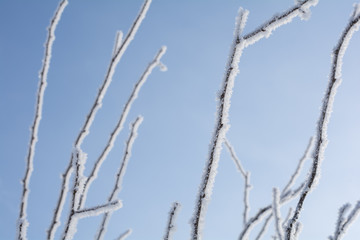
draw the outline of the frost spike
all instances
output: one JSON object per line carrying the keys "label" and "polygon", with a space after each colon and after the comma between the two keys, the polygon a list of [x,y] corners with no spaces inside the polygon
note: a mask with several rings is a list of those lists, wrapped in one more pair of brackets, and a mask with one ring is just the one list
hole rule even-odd
{"label": "frost spike", "polygon": [[[342,60],[346,50],[354,32],[358,30],[360,26],[360,14],[358,14],[356,18],[353,18],[354,14],[349,21],[340,38],[336,47],[333,52],[333,60],[330,78],[328,84],[325,95],[324,97],[316,132],[315,145],[314,143],[315,149],[313,153],[313,162],[311,171],[305,187],[300,197],[295,211],[293,216],[290,220],[286,232],[286,240],[293,240],[293,228],[297,220],[302,209],[303,204],[307,195],[316,184],[318,177],[319,179],[320,164],[324,157],[324,153],[327,145],[327,127],[331,116],[334,99],[337,89],[341,83],[341,76]],[[357,8],[353,11],[356,12]]]}
{"label": "frost spike", "polygon": [[120,235],[116,240],[124,240],[132,233],[132,229],[128,229],[128,230]]}
{"label": "frost spike", "polygon": [[25,175],[22,181],[23,187],[22,195],[21,200],[20,210],[17,227],[17,239],[26,240],[27,238],[27,228],[29,224],[27,217],[27,211],[28,199],[30,190],[29,186],[33,170],[33,164],[36,145],[38,138],[38,131],[40,123],[42,116],[42,111],[44,95],[47,84],[47,80],[50,64],[52,53],[52,48],[55,38],[55,30],[68,3],[68,0],[62,0],[59,4],[56,10],[48,28],[48,34],[47,39],[45,45],[45,52],[42,67],[39,74],[39,85],[38,87],[36,104],[35,115],[31,129],[31,134],[26,161],[26,168]]}

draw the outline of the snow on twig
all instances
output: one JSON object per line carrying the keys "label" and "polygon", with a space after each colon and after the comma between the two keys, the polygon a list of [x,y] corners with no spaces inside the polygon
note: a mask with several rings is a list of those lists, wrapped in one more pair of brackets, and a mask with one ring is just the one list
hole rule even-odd
{"label": "snow on twig", "polygon": [[282,191],[281,195],[283,196],[284,195],[287,193],[294,183],[299,175],[305,161],[311,157],[311,153],[313,149],[314,142],[314,138],[312,137],[311,137],[308,145],[303,156],[302,157],[299,161],[298,165],[295,171],[291,177],[289,181]]}
{"label": "snow on twig", "polygon": [[175,222],[177,215],[178,212],[181,206],[180,203],[176,202],[174,202],[172,207],[169,213],[169,217],[168,222],[165,233],[164,238],[164,240],[171,240],[172,238],[172,236],[176,229]]}
{"label": "snow on twig", "polygon": [[265,220],[262,227],[257,236],[255,239],[256,240],[260,240],[263,236],[263,235],[266,231],[271,219],[272,219],[273,214],[271,213]]}
{"label": "snow on twig", "polygon": [[[308,193],[313,189],[317,182],[320,174],[320,166],[323,159],[325,150],[327,145],[327,129],[330,118],[337,89],[341,83],[342,60],[349,43],[355,31],[359,30],[360,24],[360,14],[354,14],[351,17],[349,22],[342,34],[333,52],[332,68],[326,92],[324,97],[316,131],[315,145],[315,149],[313,152],[313,162],[311,171],[307,180],[306,186],[303,190],[298,202],[293,216],[290,220],[286,232],[286,240],[290,240],[293,239],[293,229],[296,222],[302,209],[302,207]],[[357,8],[353,11],[356,12]]]}
{"label": "snow on twig", "polygon": [[[89,112],[87,116],[84,124],[75,142],[74,146],[80,147],[85,137],[89,134],[89,130],[97,112],[101,107],[102,101],[111,82],[117,65],[129,45],[133,39],[145,16],[148,10],[152,0],[145,0],[145,1],[140,11],[132,25],[124,40],[119,47],[117,47],[119,42],[120,41],[116,40],[114,48],[118,50],[113,54],[108,69],[103,82],[99,90],[94,103]],[[57,204],[54,211],[53,218],[48,231],[48,239],[53,239],[55,233],[57,229],[60,224],[60,218],[63,207],[65,203],[67,193],[66,189],[68,189],[69,180],[72,173],[72,159],[70,159],[69,163],[62,177],[63,180],[61,189]]]}
{"label": "snow on twig", "polygon": [[282,226],[281,222],[280,205],[280,201],[279,190],[278,188],[274,188],[273,191],[273,199],[272,210],[275,220],[275,226],[277,237],[278,235],[279,240],[283,240],[284,239],[283,237],[284,235]]}
{"label": "snow on twig", "polygon": [[129,113],[133,103],[138,96],[139,92],[151,73],[154,68],[160,65],[161,61],[161,57],[166,53],[166,48],[164,45],[158,52],[151,63],[147,67],[136,84],[135,85],[131,94],[123,109],[123,110],[117,124],[111,134],[107,143],[107,144],[98,158],[92,169],[90,174],[85,184],[84,190],[81,197],[80,206],[81,208],[85,203],[87,194],[90,187],[92,183],[97,177],[101,166],[114,146],[114,142],[121,131]]}
{"label": "snow on twig", "polygon": [[225,140],[225,144],[229,151],[234,162],[237,167],[237,168],[244,178],[244,191],[243,200],[244,204],[243,217],[243,223],[244,227],[246,225],[248,213],[250,209],[249,198],[249,193],[252,187],[250,184],[250,172],[245,172],[244,168],[243,168],[241,163],[235,152],[235,151],[230,143],[226,138]]}
{"label": "snow on twig", "polygon": [[310,7],[317,5],[318,0],[306,0],[304,1],[300,1],[294,6],[280,15],[276,15],[272,18],[253,31],[251,33],[247,34],[243,37],[245,42],[245,48],[253,44],[263,38],[268,38],[274,30],[281,26],[291,22],[295,17],[300,16],[301,19],[306,19],[303,14],[308,15]]}
{"label": "snow on twig", "polygon": [[50,64],[52,54],[52,50],[53,44],[55,40],[55,30],[68,3],[68,0],[62,0],[59,4],[56,10],[48,28],[48,32],[47,39],[45,45],[45,51],[44,55],[43,62],[39,75],[39,84],[37,94],[36,104],[35,109],[35,115],[31,129],[31,134],[26,161],[26,168],[25,175],[22,181],[23,187],[17,230],[17,238],[23,240],[27,239],[27,230],[29,223],[27,219],[27,211],[28,199],[30,190],[29,186],[33,170],[34,158],[35,150],[38,139],[38,132],[40,123],[42,116],[42,112],[44,97],[45,90],[47,85],[47,80]]}
{"label": "snow on twig", "polygon": [[[116,176],[116,181],[113,189],[108,199],[108,203],[114,201],[117,197],[120,191],[121,191],[123,178],[125,174],[129,159],[130,159],[132,151],[132,147],[135,140],[138,134],[137,132],[139,127],[143,120],[143,117],[139,116],[131,125],[130,130],[131,128],[131,132],[130,135],[126,144],[126,148],[124,154],[121,166]],[[107,228],[107,226],[111,216],[111,213],[105,213],[104,215],[98,231],[95,238],[99,240],[104,238]]]}
{"label": "snow on twig", "polygon": [[335,231],[333,236],[329,236],[329,240],[338,240],[342,239],[345,234],[347,230],[350,226],[355,220],[359,214],[360,212],[360,202],[359,200],[350,213],[349,213],[348,217],[345,217],[346,212],[348,211],[351,206],[352,205],[348,203],[342,206],[339,210],[338,220],[337,221]]}
{"label": "snow on twig", "polygon": [[129,229],[123,233],[117,238],[115,239],[118,240],[125,240],[130,234],[131,236],[132,230],[133,229]]}
{"label": "snow on twig", "polygon": [[243,48],[243,42],[240,36],[247,19],[248,11],[240,8],[236,21],[233,44],[231,48],[228,63],[227,65],[222,88],[220,92],[217,116],[217,121],[210,146],[209,158],[204,171],[201,185],[199,191],[194,214],[192,221],[192,239],[194,240],[201,239],[201,234],[205,213],[205,209],[207,204],[210,199],[215,178],[222,145],[224,141],[226,133],[229,129],[228,120],[228,113],[230,105],[230,101],[235,78],[239,71],[238,69],[238,65]]}

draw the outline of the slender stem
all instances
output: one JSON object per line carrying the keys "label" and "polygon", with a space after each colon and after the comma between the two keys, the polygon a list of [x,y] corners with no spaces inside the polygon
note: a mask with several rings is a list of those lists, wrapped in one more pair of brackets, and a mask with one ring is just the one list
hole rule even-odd
{"label": "slender stem", "polygon": [[169,213],[169,217],[167,227],[165,233],[164,240],[171,240],[174,232],[175,232],[175,222],[177,214],[181,206],[180,203],[176,202],[174,202],[170,212]]}
{"label": "slender stem", "polygon": [[79,208],[83,207],[85,203],[87,194],[90,187],[93,181],[97,178],[99,170],[109,153],[112,149],[115,141],[120,132],[121,131],[129,113],[133,103],[138,96],[138,94],[144,84],[155,67],[160,66],[160,62],[161,58],[166,52],[166,48],[164,45],[158,52],[151,63],[147,67],[134,87],[132,92],[128,100],[125,105],[118,122],[111,134],[107,143],[107,144],[98,158],[92,169],[90,174],[85,184],[84,190],[81,196]]}
{"label": "slender stem", "polygon": [[128,229],[128,230],[120,235],[116,240],[124,240],[132,233],[132,229]]}
{"label": "slender stem", "polygon": [[[141,9],[124,40],[118,48],[116,52],[112,57],[104,80],[99,90],[94,103],[90,110],[89,114],[88,114],[84,124],[75,142],[74,146],[80,147],[85,137],[88,135],[90,127],[94,119],[97,112],[100,108],[102,104],[102,100],[105,95],[108,88],[110,84],[117,65],[127,48],[133,39],[147,12],[151,3],[151,0],[145,0],[145,1]],[[48,232],[48,240],[53,238],[57,229],[60,224],[60,218],[62,211],[66,198],[69,181],[72,173],[72,159],[70,159],[69,163],[62,177],[63,178],[62,185],[60,193],[58,200]],[[117,47],[118,41],[116,41],[114,49]]]}
{"label": "slender stem", "polygon": [[[121,190],[122,186],[122,181],[125,174],[129,159],[130,159],[132,151],[132,147],[135,140],[138,134],[137,133],[139,127],[143,120],[144,119],[140,116],[132,123],[131,127],[131,131],[130,135],[126,144],[126,147],[121,166],[116,176],[116,181],[113,189],[108,199],[108,202],[111,202],[115,200]],[[105,215],[104,213],[103,219],[100,225],[99,229],[95,238],[99,240],[104,238],[107,228],[108,223],[110,219],[111,215],[110,213],[106,213]]]}
{"label": "slender stem", "polygon": [[235,78],[238,73],[238,65],[243,48],[243,42],[240,36],[247,19],[248,11],[244,10],[240,8],[238,16],[236,20],[236,25],[234,35],[234,39],[226,71],[220,96],[219,97],[219,103],[217,115],[217,121],[210,148],[209,158],[205,168],[201,185],[199,191],[192,224],[192,239],[194,240],[201,239],[201,233],[206,205],[210,199],[215,178],[222,144],[229,127],[228,124],[228,113],[230,105],[230,101]]}
{"label": "slender stem", "polygon": [[39,74],[39,84],[37,93],[37,97],[35,111],[35,115],[31,129],[31,134],[26,161],[26,168],[25,175],[22,181],[23,187],[17,230],[17,239],[22,239],[23,240],[27,239],[27,228],[29,224],[27,218],[27,211],[28,199],[30,190],[29,186],[33,170],[33,166],[35,150],[38,139],[38,131],[40,123],[42,116],[42,110],[45,90],[47,85],[47,80],[50,64],[52,53],[52,48],[55,38],[55,30],[68,3],[68,0],[62,0],[58,6],[51,21],[50,25],[48,28],[48,34],[47,39],[45,45],[45,51],[42,68]]}
{"label": "slender stem", "polygon": [[315,149],[313,155],[313,160],[312,169],[305,187],[300,197],[295,211],[293,216],[290,220],[286,232],[286,240],[290,240],[293,239],[292,235],[293,229],[299,217],[303,205],[308,193],[309,193],[316,184],[319,175],[320,165],[324,157],[324,152],[327,145],[327,128],[332,111],[334,99],[337,89],[341,83],[341,74],[342,60],[350,40],[354,32],[358,30],[360,25],[360,14],[352,16],[342,35],[341,36],[337,45],[333,52],[333,60],[330,78],[326,91],[321,110],[320,117],[318,122],[315,143]]}

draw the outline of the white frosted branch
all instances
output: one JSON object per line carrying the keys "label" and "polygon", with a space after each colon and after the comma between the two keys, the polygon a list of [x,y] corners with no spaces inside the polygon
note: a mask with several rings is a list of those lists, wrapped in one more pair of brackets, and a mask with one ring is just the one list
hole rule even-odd
{"label": "white frosted branch", "polygon": [[113,212],[121,208],[122,206],[122,202],[119,200],[115,200],[105,204],[89,208],[82,209],[75,212],[75,217],[79,219],[89,217],[97,216],[101,214]]}
{"label": "white frosted branch", "polygon": [[158,52],[151,63],[147,67],[134,87],[132,92],[125,105],[116,126],[110,135],[109,139],[106,145],[93,167],[85,185],[84,190],[81,198],[80,207],[83,207],[85,203],[87,194],[90,187],[92,183],[97,177],[100,169],[103,163],[112,149],[117,138],[117,137],[121,131],[129,113],[133,103],[138,96],[139,92],[151,73],[153,69],[159,65],[161,58],[166,52],[166,48],[164,45]]}
{"label": "white frosted branch", "polygon": [[[111,82],[117,65],[129,45],[133,39],[147,12],[151,3],[151,0],[145,0],[145,1],[140,11],[132,25],[124,40],[118,48],[117,46],[120,41],[116,40],[114,48],[118,49],[112,56],[108,69],[103,82],[99,90],[95,100],[87,116],[84,124],[75,142],[74,146],[80,147],[85,137],[89,134],[89,130],[97,112],[101,107],[102,101]],[[61,211],[65,202],[66,198],[67,192],[63,190],[68,188],[69,181],[67,181],[70,177],[72,173],[72,159],[70,159],[68,166],[63,175],[63,180],[61,189],[56,208],[53,215],[53,219],[50,225],[48,232],[48,239],[52,239],[59,225],[60,221]]]}
{"label": "white frosted branch", "polygon": [[130,234],[131,236],[132,230],[133,229],[129,229],[123,233],[117,238],[115,239],[118,240],[125,240]]}
{"label": "white frosted branch", "polygon": [[331,72],[327,88],[325,94],[316,131],[315,145],[315,149],[313,152],[313,161],[312,168],[305,187],[300,197],[295,211],[293,216],[290,220],[286,232],[286,240],[291,240],[292,238],[294,225],[296,223],[307,195],[316,185],[320,174],[320,166],[323,159],[328,140],[327,139],[327,129],[332,111],[335,96],[337,89],[341,83],[341,78],[342,60],[349,43],[355,31],[359,30],[360,24],[360,14],[358,14],[356,18],[351,17],[349,22],[343,32],[333,53],[333,59]]}
{"label": "white frosted branch", "polygon": [[289,181],[282,191],[281,195],[284,196],[282,195],[286,194],[293,185],[300,173],[303,167],[305,161],[311,157],[312,150],[313,150],[314,143],[314,139],[312,136],[309,141],[308,145],[305,151],[303,156],[301,157],[293,175],[291,176]]}
{"label": "white frosted branch", "polygon": [[120,47],[122,43],[123,37],[123,32],[121,31],[117,31],[114,45],[113,50],[113,56],[116,55],[116,54],[120,48]]}
{"label": "white frosted branch", "polygon": [[269,215],[264,221],[263,225],[256,238],[254,239],[256,240],[260,240],[263,236],[267,229],[271,219],[272,219],[273,215],[271,212]]}
{"label": "white frosted branch", "polygon": [[169,217],[168,222],[165,233],[164,238],[164,240],[171,240],[174,233],[176,229],[175,222],[178,212],[181,206],[180,203],[176,202],[174,202],[172,207],[169,213]]}
{"label": "white frosted branch", "polygon": [[248,213],[250,209],[249,197],[249,193],[252,187],[250,184],[250,172],[245,172],[244,168],[243,168],[241,163],[239,159],[236,154],[234,149],[228,140],[225,138],[224,142],[230,153],[231,157],[233,160],[237,168],[244,178],[244,192],[243,199],[244,203],[243,218],[243,223],[244,227],[246,225]]}
{"label": "white frosted branch", "polygon": [[[132,147],[135,140],[138,134],[137,132],[139,127],[143,120],[143,117],[139,116],[131,125],[130,130],[131,128],[131,132],[130,135],[126,144],[126,148],[124,154],[121,166],[116,176],[116,181],[113,189],[108,199],[109,203],[110,202],[116,199],[120,191],[121,191],[123,178],[125,174],[129,159],[130,159],[132,151]],[[98,231],[95,238],[99,240],[104,238],[107,228],[108,223],[112,214],[108,213],[104,214],[104,215]]]}
{"label": "white frosted branch", "polygon": [[360,212],[360,202],[359,200],[350,213],[349,213],[348,217],[345,217],[346,212],[348,211],[351,206],[349,203],[346,204],[342,206],[339,210],[338,219],[336,225],[335,231],[333,236],[329,236],[329,239],[334,240],[338,240],[342,239],[344,235],[345,235],[347,230],[350,226],[355,220],[358,216]]}
{"label": "white frosted branch", "polygon": [[52,54],[52,47],[55,40],[55,30],[68,3],[68,0],[62,0],[59,4],[51,20],[50,24],[48,28],[48,33],[47,38],[45,44],[45,51],[44,55],[43,62],[39,75],[39,83],[36,100],[35,111],[35,116],[30,130],[31,134],[26,161],[26,166],[25,175],[22,181],[23,188],[22,193],[21,202],[18,221],[17,232],[17,239],[26,240],[27,238],[27,230],[29,223],[27,217],[27,213],[28,199],[30,191],[29,187],[32,174],[33,170],[34,159],[36,144],[38,140],[38,132],[40,123],[42,116],[42,112],[44,97],[45,90],[47,85],[47,80]]}
{"label": "white frosted branch", "polygon": [[279,240],[283,240],[284,239],[284,235],[283,230],[281,223],[280,204],[279,188],[274,188],[273,191],[273,199],[272,210],[275,220],[275,225],[276,233],[279,239]]}
{"label": "white frosted branch", "polygon": [[299,16],[303,20],[307,18],[309,12],[310,7],[317,5],[318,0],[307,0],[299,2],[294,6],[280,15],[276,15],[272,18],[250,33],[245,35],[244,38],[245,44],[245,48],[253,44],[263,38],[268,38],[274,30],[281,26],[291,22],[295,17]]}
{"label": "white frosted branch", "polygon": [[210,147],[209,155],[203,175],[202,182],[200,185],[199,191],[196,203],[194,215],[192,221],[192,232],[191,237],[193,240],[201,239],[201,234],[204,221],[206,206],[210,199],[215,178],[221,150],[226,134],[229,128],[228,119],[228,113],[230,105],[230,101],[235,78],[239,71],[238,69],[238,65],[243,48],[242,40],[240,36],[247,19],[248,11],[240,8],[235,27],[233,45],[232,45],[221,91],[219,97],[218,104],[217,120]]}

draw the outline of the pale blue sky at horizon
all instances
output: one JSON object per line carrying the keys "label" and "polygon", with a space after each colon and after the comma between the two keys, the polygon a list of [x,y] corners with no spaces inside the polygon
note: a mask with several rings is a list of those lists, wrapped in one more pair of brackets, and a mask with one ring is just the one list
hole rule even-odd
{"label": "pale blue sky at horizon", "polygon": [[[128,239],[161,239],[164,234],[171,203],[177,200],[182,205],[176,221],[177,229],[173,239],[189,239],[191,219],[214,128],[217,105],[216,96],[221,84],[233,36],[235,17],[240,6],[250,11],[244,32],[248,33],[273,16],[286,10],[294,4],[294,0],[247,0],[175,1],[153,0],[146,18],[119,64],[108,92],[82,149],[88,154],[87,174],[104,147],[138,78],[162,45],[166,45],[168,49],[162,60],[169,70],[165,72],[154,69],[135,102],[124,127],[90,191],[86,205],[90,207],[105,202],[113,186],[115,175],[121,161],[125,142],[129,134],[128,126],[139,115],[144,116],[119,196],[124,206],[113,214],[105,239],[114,239],[121,233],[132,227],[133,233]],[[316,7],[311,8],[311,17],[306,22],[296,18],[290,23],[279,28],[270,36],[245,49],[241,58],[232,98],[229,118],[231,126],[227,136],[233,145],[245,169],[251,171],[250,216],[254,215],[258,209],[271,203],[273,187],[284,187],[315,130],[321,104],[331,66],[331,52],[348,22],[355,0],[320,0]],[[121,30],[126,34],[144,1],[98,1],[70,0],[57,28],[40,126],[29,199],[28,216],[30,223],[28,231],[29,239],[45,239],[60,189],[60,176],[68,164],[72,146],[102,82],[112,53],[116,31]],[[25,172],[25,160],[30,135],[29,129],[33,120],[38,78],[49,22],[59,1],[42,1],[0,0],[0,107],[2,111],[0,122],[0,160],[0,239],[14,239],[22,189],[20,182]],[[334,232],[339,207],[348,202],[354,204],[359,200],[360,164],[360,93],[360,32],[355,32],[344,58],[343,69],[343,82],[337,93],[328,132],[329,144],[326,150],[318,186],[308,197],[300,217],[303,227],[300,239],[325,239]],[[234,164],[225,147],[222,152],[212,197],[206,214],[203,240],[224,240],[237,239],[242,228],[243,192],[244,181]],[[92,239],[97,230],[101,216],[80,221],[75,239]],[[356,240],[360,234],[360,219],[349,230],[345,239]],[[281,207],[283,218],[296,200]],[[308,160],[298,182],[305,178],[310,164]],[[271,225],[264,239],[271,239],[275,228]],[[60,226],[56,240],[62,231]],[[69,213],[67,204],[64,213]]]}

